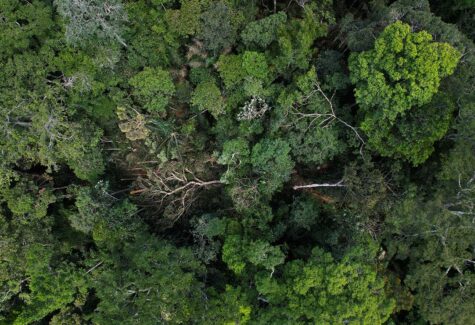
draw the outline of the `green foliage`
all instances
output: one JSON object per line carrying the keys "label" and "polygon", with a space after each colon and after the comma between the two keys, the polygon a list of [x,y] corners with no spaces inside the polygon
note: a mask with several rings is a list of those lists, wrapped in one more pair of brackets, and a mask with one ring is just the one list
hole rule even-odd
{"label": "green foliage", "polygon": [[208,10],[202,13],[200,17],[201,23],[199,38],[203,40],[207,49],[216,55],[222,50],[233,45],[237,37],[237,29],[239,21],[239,16],[225,1],[218,1],[211,6]]}
{"label": "green foliage", "polygon": [[306,319],[313,323],[334,323],[355,322],[363,324],[381,324],[388,320],[393,308],[394,302],[386,297],[384,291],[384,280],[377,275],[374,266],[363,260],[358,260],[359,251],[351,251],[339,262],[334,261],[330,254],[324,252],[318,248],[314,248],[309,261],[295,260],[285,264],[281,278],[270,278],[266,276],[259,276],[257,280],[257,290],[268,303],[268,307],[260,312],[259,317],[261,322],[271,321],[280,322],[290,321],[297,322],[301,319]]}
{"label": "green foliage", "polygon": [[78,178],[92,182],[97,181],[99,176],[104,172],[104,163],[102,153],[98,150],[102,134],[102,130],[88,126],[86,123],[84,127],[71,128],[65,135],[70,139],[75,139],[75,142],[62,140],[58,142],[57,148],[61,156],[74,172]]}
{"label": "green foliage", "polygon": [[248,264],[251,264],[258,267],[272,271],[279,265],[284,262],[285,257],[279,247],[270,245],[269,243],[261,240],[252,241],[242,238],[238,235],[228,235],[223,245],[222,256],[222,260],[227,264],[228,268],[237,274],[242,274]]}
{"label": "green foliage", "polygon": [[302,18],[296,18],[290,19],[286,25],[279,30],[277,40],[279,47],[279,53],[273,62],[279,71],[285,71],[289,66],[307,70],[309,66],[309,60],[314,53],[312,46],[316,39],[325,35],[327,31],[327,24],[333,20],[331,12],[331,1],[326,0],[318,3],[309,4],[303,8]]}
{"label": "green foliage", "polygon": [[197,85],[202,82],[212,79],[212,76],[210,70],[204,67],[191,68],[189,77],[192,84]]}
{"label": "green foliage", "polygon": [[249,262],[254,265],[263,267],[269,270],[274,270],[276,266],[281,264],[284,262],[285,256],[279,248],[275,246],[272,246],[268,243],[263,241],[255,241],[251,242],[250,246],[247,252]]}
{"label": "green foliage", "polygon": [[297,161],[308,164],[321,164],[329,160],[342,151],[343,147],[338,138],[338,134],[336,128],[325,128],[317,127],[313,128],[309,121],[303,121],[295,126],[295,130],[289,134],[289,142],[292,148],[292,153],[296,158]]}
{"label": "green foliage", "polygon": [[142,71],[131,78],[129,82],[134,89],[133,93],[137,98],[144,108],[151,112],[164,113],[171,97],[175,92],[175,86],[168,72],[160,68],[151,68],[147,67]]}
{"label": "green foliage", "polygon": [[243,60],[242,56],[238,55],[221,55],[217,63],[217,68],[220,74],[220,76],[224,83],[226,88],[230,89],[238,85],[242,82],[246,75],[245,71],[243,68]]}
{"label": "green foliage", "polygon": [[141,234],[133,241],[124,243],[111,251],[105,251],[101,252],[100,258],[104,265],[97,269],[94,279],[97,295],[100,301],[97,311],[93,317],[93,321],[99,323],[114,323],[129,324],[157,322],[166,322],[172,324],[180,324],[200,320],[203,309],[204,298],[201,293],[204,285],[198,281],[197,276],[202,274],[202,267],[188,248],[177,248],[171,244],[153,237],[147,234]]}
{"label": "green foliage", "polygon": [[[101,204],[99,211],[103,211],[101,215],[95,215],[96,219],[92,235],[97,245],[107,246],[112,245],[116,242],[120,242],[126,240],[126,239],[135,237],[137,233],[143,226],[133,218],[137,211],[137,207],[128,201],[122,201],[116,204],[109,203],[103,198],[97,204]],[[78,208],[79,213],[85,213]]]}
{"label": "green foliage", "polygon": [[[38,106],[39,110],[35,114],[31,123],[31,128],[11,130],[11,137],[7,138],[3,145],[7,147],[13,144],[12,142],[18,137],[23,137],[20,143],[20,151],[15,156],[7,158],[14,161],[20,159],[19,155],[23,156],[26,161],[37,162],[49,167],[56,167],[58,163],[64,163],[70,166],[80,179],[92,181],[96,180],[98,176],[102,174],[104,168],[102,155],[99,148],[99,144],[102,131],[84,120],[84,125],[77,123],[68,123],[64,122],[64,116],[61,111],[48,113],[47,106]],[[26,151],[29,145],[36,147],[36,151],[30,152]],[[34,140],[34,136],[39,137]],[[50,149],[55,147],[55,151]]]}
{"label": "green foliage", "polygon": [[249,323],[252,309],[248,301],[248,298],[244,290],[240,288],[235,288],[229,285],[227,285],[224,293],[217,295],[210,302],[208,306],[208,311],[206,317],[206,321],[210,324],[223,324],[230,325],[238,323],[239,324],[245,324]]}
{"label": "green foliage", "polygon": [[108,210],[106,206],[102,205],[100,201],[96,197],[102,193],[97,191],[93,191],[93,189],[85,187],[87,188],[80,188],[74,189],[76,196],[76,200],[75,205],[78,211],[78,214],[72,214],[68,216],[72,227],[77,230],[86,233],[90,233],[97,222],[97,219],[103,217],[107,210]]}
{"label": "green foliage", "polygon": [[264,49],[269,46],[272,42],[276,40],[279,29],[285,24],[287,20],[287,15],[283,12],[278,12],[278,13],[271,15],[256,21],[250,22],[244,29],[241,33],[241,37],[244,43],[247,47],[254,48],[262,48]]}
{"label": "green foliage", "polygon": [[245,72],[250,76],[260,79],[266,79],[268,71],[268,67],[266,61],[265,55],[261,53],[249,51],[245,51],[243,55],[242,60],[242,66]]}
{"label": "green foliage", "polygon": [[24,291],[25,280],[28,276],[28,267],[27,256],[34,245],[40,244],[49,248],[53,248],[52,241],[53,239],[51,233],[52,218],[48,217],[44,217],[40,220],[35,218],[27,220],[23,220],[17,217],[6,217],[7,211],[0,212],[0,239],[2,243],[2,248],[0,252],[0,291],[2,295],[2,300],[0,303],[0,320],[4,321],[3,317],[9,318],[11,323],[12,314],[18,314],[19,304],[13,303],[18,300],[18,294]]}
{"label": "green foliage", "polygon": [[224,143],[222,153],[218,159],[218,163],[229,166],[226,172],[223,176],[223,181],[229,182],[243,174],[245,165],[250,163],[250,157],[251,151],[248,142],[242,139],[233,139],[235,140],[230,140]]}
{"label": "green foliage", "polygon": [[219,89],[216,84],[213,80],[209,80],[199,84],[195,89],[192,95],[191,103],[201,111],[209,111],[216,119],[220,115],[224,113],[224,100]]}
{"label": "green foliage", "polygon": [[290,91],[282,91],[278,98],[278,106],[274,116],[275,128],[280,127],[280,132],[284,133],[292,149],[291,153],[297,162],[308,164],[322,164],[332,159],[345,149],[345,144],[341,141],[339,129],[336,124],[335,118],[330,105],[324,95],[316,89],[318,81],[315,68],[313,66],[309,71],[295,78],[295,88]]}
{"label": "green foliage", "polygon": [[27,220],[33,218],[37,218],[39,219],[45,217],[47,213],[48,206],[56,201],[56,198],[50,189],[46,188],[39,189],[36,185],[31,182],[23,182],[15,184],[13,187],[7,189],[1,193],[2,199],[6,201],[8,207],[13,214],[18,217],[21,217]]}
{"label": "green foliage", "polygon": [[459,190],[453,194],[446,194],[443,202],[440,196],[424,203],[416,194],[416,190],[411,191],[389,217],[388,221],[388,234],[397,237],[390,241],[389,251],[394,254],[397,260],[404,260],[410,267],[406,281],[409,288],[415,292],[415,302],[424,318],[431,323],[442,323],[463,324],[469,321],[467,311],[473,308],[474,285],[470,283],[474,275],[469,264],[474,255],[469,251],[473,245],[474,229],[471,223],[471,217],[474,213],[473,208],[474,189],[473,181],[461,182]]}
{"label": "green foliage", "polygon": [[197,0],[180,0],[181,5],[179,10],[168,10],[166,13],[166,19],[170,29],[180,35],[195,35],[200,29],[200,13],[202,12],[204,5],[209,1]]}
{"label": "green foliage", "polygon": [[241,274],[244,270],[246,266],[245,255],[245,251],[242,245],[242,240],[239,235],[230,235],[226,237],[226,240],[223,245],[222,254],[222,260],[227,264],[228,268],[237,274]]}
{"label": "green foliage", "polygon": [[[369,137],[369,144],[383,156],[401,156],[416,165],[426,160],[432,150],[432,144],[443,136],[447,129],[451,112],[450,108],[440,113],[440,108],[434,108],[433,112],[440,114],[435,123],[429,125],[420,120],[428,113],[423,105],[430,103],[434,95],[438,90],[441,79],[450,75],[454,72],[460,57],[460,53],[448,44],[432,42],[432,36],[425,31],[412,33],[410,26],[401,22],[396,22],[386,28],[376,41],[373,50],[351,55],[349,62],[352,82],[356,85],[355,96],[364,116],[361,127]],[[423,133],[419,130],[421,123],[426,129]],[[404,135],[405,139],[399,139],[398,131]],[[390,146],[386,146],[389,140]]]}
{"label": "green foliage", "polygon": [[372,136],[369,140],[372,146],[376,148],[381,155],[405,158],[416,165],[425,161],[434,150],[434,143],[445,135],[451,122],[454,109],[452,102],[441,95],[435,95],[431,103],[419,107],[415,107],[403,115],[398,116],[392,125],[388,120],[379,120],[378,124],[379,129],[369,131],[368,136]]}
{"label": "green foliage", "polygon": [[31,248],[27,255],[28,283],[29,292],[21,294],[20,297],[24,300],[26,305],[13,322],[13,324],[28,324],[37,321],[39,321],[52,312],[72,302],[78,293],[84,293],[87,289],[83,273],[69,265],[65,263],[56,267],[54,271],[51,269],[52,251],[38,245]]}
{"label": "green foliage", "polygon": [[215,260],[221,248],[221,245],[217,238],[225,234],[226,226],[226,220],[208,214],[200,217],[192,221],[194,228],[192,232],[195,243],[194,251],[196,256],[205,263],[209,263]]}
{"label": "green foliage", "polygon": [[69,209],[62,210],[63,215],[65,216],[70,226],[79,234],[79,232],[92,237],[97,245],[107,247],[121,241],[134,237],[136,232],[144,226],[132,217],[136,214],[137,209],[133,204],[126,200],[119,201],[109,194],[109,186],[101,181],[93,187],[81,187],[73,186],[68,189],[72,198],[74,198],[74,206]]}
{"label": "green foliage", "polygon": [[140,69],[143,67],[155,67],[160,66],[165,67],[176,61],[178,57],[178,49],[180,45],[177,39],[177,35],[170,30],[166,23],[166,12],[163,8],[164,1],[153,1],[151,5],[149,1],[140,0],[124,3],[129,21],[135,22],[130,29],[128,29],[124,37],[128,42],[127,52],[128,66],[134,69]]}
{"label": "green foliage", "polygon": [[[48,35],[54,25],[52,19],[52,8],[41,1],[32,1],[27,7],[18,1],[12,0],[5,0],[0,3],[0,10],[2,13],[2,28],[0,32],[0,58],[4,59],[16,53],[20,53],[30,48],[35,46],[35,39],[40,40],[44,40]],[[22,20],[22,25],[17,22]]]}
{"label": "green foliage", "polygon": [[308,230],[319,221],[320,210],[316,201],[310,198],[305,198],[299,197],[293,202],[292,209],[290,215],[289,225],[298,229],[301,228]]}
{"label": "green foliage", "polygon": [[453,73],[458,62],[460,54],[448,44],[432,42],[432,36],[424,31],[412,33],[409,25],[400,22],[396,22],[386,28],[376,41],[374,49],[354,55],[350,58],[351,80],[356,86],[355,95],[358,103],[364,111],[368,113],[366,125],[371,118],[385,118],[392,124],[397,116],[415,106],[417,107],[429,103],[432,97],[438,90],[441,79]]}
{"label": "green foliage", "polygon": [[475,131],[475,58],[473,10],[466,1],[409,0],[356,2],[347,1],[137,0],[0,0],[0,305],[0,324],[372,324],[472,324],[474,306]]}
{"label": "green foliage", "polygon": [[290,147],[287,142],[279,139],[273,140],[265,139],[258,143],[252,148],[251,161],[253,167],[253,171],[258,174],[260,178],[259,183],[260,192],[266,196],[270,196],[276,191],[280,189],[285,182],[289,180],[294,164],[289,155],[290,151]]}

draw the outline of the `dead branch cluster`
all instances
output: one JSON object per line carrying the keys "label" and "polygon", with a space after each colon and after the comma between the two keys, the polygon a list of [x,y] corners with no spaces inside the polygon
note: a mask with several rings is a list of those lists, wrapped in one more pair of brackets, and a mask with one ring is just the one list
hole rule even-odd
{"label": "dead branch cluster", "polygon": [[139,195],[146,200],[154,205],[158,206],[162,210],[165,217],[173,223],[179,219],[191,206],[195,202],[198,197],[200,190],[223,184],[221,180],[214,180],[206,181],[196,176],[195,172],[186,167],[174,169],[154,169],[146,170],[145,174],[139,175],[135,183],[136,189],[130,192],[133,195]]}

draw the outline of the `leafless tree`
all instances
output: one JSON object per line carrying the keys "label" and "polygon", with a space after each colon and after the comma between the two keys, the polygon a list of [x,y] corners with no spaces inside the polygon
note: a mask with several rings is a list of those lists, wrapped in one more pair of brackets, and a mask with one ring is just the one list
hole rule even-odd
{"label": "leafless tree", "polygon": [[173,164],[169,164],[168,168],[161,168],[154,170],[146,170],[146,173],[137,177],[135,184],[137,188],[130,193],[134,195],[140,195],[147,200],[157,204],[169,221],[173,223],[181,217],[190,207],[194,203],[198,196],[199,191],[210,187],[222,185],[224,183],[219,180],[212,180],[206,181],[196,176],[195,172],[185,167],[173,168]]}
{"label": "leafless tree", "polygon": [[55,0],[56,7],[60,15],[67,20],[66,29],[66,39],[74,45],[80,44],[88,40],[115,40],[124,46],[127,46],[121,35],[122,31],[121,26],[127,20],[127,16],[123,6],[120,0]]}
{"label": "leafless tree", "polygon": [[250,101],[246,102],[244,106],[242,107],[240,112],[238,113],[237,120],[241,121],[244,120],[251,120],[259,118],[261,118],[269,108],[268,104],[261,98],[257,96],[253,96]]}

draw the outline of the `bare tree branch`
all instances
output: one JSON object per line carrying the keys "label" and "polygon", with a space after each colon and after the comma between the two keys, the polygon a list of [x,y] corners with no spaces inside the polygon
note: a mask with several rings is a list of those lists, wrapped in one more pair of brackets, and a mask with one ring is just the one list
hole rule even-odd
{"label": "bare tree branch", "polygon": [[303,113],[299,111],[294,111],[290,113],[299,116],[296,121],[297,122],[302,119],[307,118],[312,118],[308,126],[307,130],[319,119],[323,119],[319,122],[318,126],[327,127],[334,120],[336,120],[352,131],[356,136],[358,140],[361,144],[360,149],[360,153],[363,157],[362,151],[365,144],[366,144],[363,138],[358,131],[357,128],[351,125],[336,115],[333,103],[333,99],[335,92],[330,97],[323,91],[319,82],[314,82],[314,90],[309,93],[309,94],[302,98],[302,102],[305,103],[312,97],[316,94],[319,93],[327,103],[330,109],[330,113],[321,113],[317,112],[313,113]]}
{"label": "bare tree branch", "polygon": [[336,183],[317,183],[305,185],[297,185],[292,188],[295,190],[309,188],[328,187],[346,187],[343,180],[341,180]]}
{"label": "bare tree branch", "polygon": [[205,181],[196,176],[194,172],[187,168],[171,168],[167,169],[148,171],[144,174],[139,175],[136,182],[138,189],[131,191],[130,194],[135,195],[139,194],[144,197],[156,203],[158,202],[159,207],[167,211],[168,219],[174,222],[180,218],[189,208],[196,199],[200,190],[203,189],[223,184],[222,180],[215,180]]}

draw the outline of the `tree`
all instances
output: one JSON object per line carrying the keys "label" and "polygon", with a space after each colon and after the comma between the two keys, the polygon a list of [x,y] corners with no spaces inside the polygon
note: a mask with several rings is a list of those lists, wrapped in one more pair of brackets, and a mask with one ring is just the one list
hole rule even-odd
{"label": "tree", "polygon": [[351,81],[356,85],[355,94],[357,102],[368,116],[371,112],[374,117],[382,117],[393,123],[396,117],[413,107],[429,103],[433,96],[438,90],[441,79],[452,74],[459,60],[460,53],[448,44],[444,43],[432,42],[432,36],[424,31],[412,33],[410,26],[399,21],[385,28],[376,41],[374,49],[356,54],[352,54],[349,60],[349,64],[351,72]]}
{"label": "tree", "polygon": [[475,59],[473,11],[466,0],[277,1],[207,0],[0,0],[0,324],[227,324],[471,324],[475,307],[475,168]]}
{"label": "tree", "polygon": [[166,15],[166,19],[170,29],[183,36],[188,35],[195,35],[200,29],[200,15],[204,8],[207,1],[199,0],[181,0],[180,3],[181,5],[179,10],[167,10]]}
{"label": "tree", "polygon": [[[2,90],[0,98],[0,114],[2,122],[2,139],[0,143],[1,148],[9,152],[3,156],[3,166],[9,166],[15,164],[23,165],[27,170],[33,163],[47,167],[49,171],[58,170],[62,166],[68,165],[76,172],[76,176],[85,180],[94,181],[103,171],[103,159],[100,147],[100,139],[103,132],[83,114],[78,114],[77,103],[71,104],[67,86],[62,83],[62,76],[55,78],[51,77],[54,72],[58,73],[58,66],[65,67],[63,59],[69,55],[56,55],[62,48],[52,41],[5,60],[2,81]],[[17,148],[11,151],[7,148]],[[71,107],[66,108],[69,103]]]}
{"label": "tree", "polygon": [[73,45],[80,45],[93,44],[97,40],[105,42],[117,41],[124,46],[127,46],[123,38],[123,25],[127,20],[127,16],[123,6],[120,0],[87,0],[55,0],[54,2],[60,15],[66,20],[66,40]]}
{"label": "tree", "polygon": [[100,142],[102,134],[102,130],[92,124],[87,124],[87,120],[83,120],[81,124],[71,124],[69,130],[62,139],[58,140],[57,149],[60,157],[74,172],[78,178],[92,182],[97,181],[100,175],[102,175],[105,169],[103,156],[100,150]]}
{"label": "tree", "polygon": [[278,139],[273,140],[265,138],[252,148],[251,161],[253,170],[259,177],[259,192],[263,194],[265,197],[269,197],[276,191],[280,189],[285,182],[289,180],[294,164],[289,155],[290,151],[290,146],[284,140]]}
{"label": "tree", "polygon": [[134,91],[133,93],[137,99],[143,106],[146,109],[150,112],[157,112],[161,114],[164,114],[171,97],[175,94],[175,86],[168,72],[158,67],[154,68],[147,67],[130,79],[129,83],[133,87]]}
{"label": "tree", "polygon": [[326,0],[318,3],[311,3],[301,9],[302,13],[302,18],[293,18],[288,20],[286,24],[279,29],[277,40],[279,51],[273,62],[278,72],[282,72],[287,71],[291,68],[308,69],[310,59],[314,51],[313,44],[316,39],[326,34],[328,25],[333,19],[331,5],[331,1]]}
{"label": "tree", "polygon": [[454,107],[452,101],[442,94],[436,94],[430,103],[419,107],[414,107],[406,113],[397,117],[393,125],[388,121],[380,121],[376,130],[367,131],[368,136],[371,136],[368,141],[371,145],[375,147],[380,154],[384,156],[400,157],[405,159],[416,165],[423,163],[430,155],[434,150],[434,143],[442,138],[447,132],[453,117]]}
{"label": "tree", "polygon": [[201,321],[205,299],[203,292],[204,286],[197,278],[203,274],[203,268],[190,249],[186,248],[178,248],[167,242],[156,238],[143,232],[134,240],[125,242],[114,247],[110,250],[102,250],[97,258],[103,262],[101,266],[92,271],[97,295],[100,300],[97,311],[93,316],[93,321],[99,323],[117,322],[123,324],[129,324],[157,322],[164,322],[172,324],[181,324],[193,321]]}
{"label": "tree", "polygon": [[278,322],[298,322],[304,319],[313,323],[344,323],[381,324],[388,320],[394,307],[394,301],[386,296],[384,290],[384,281],[376,272],[374,266],[369,261],[359,260],[362,248],[356,248],[350,252],[340,261],[335,261],[329,253],[325,253],[319,248],[314,248],[308,261],[296,260],[286,263],[283,267],[282,277],[272,277],[262,274],[257,275],[256,284],[261,300],[266,303],[267,307],[260,310],[258,316],[259,322],[264,323],[269,321]]}
{"label": "tree", "polygon": [[287,15],[283,12],[278,12],[278,13],[271,15],[256,21],[253,21],[246,25],[241,33],[241,37],[245,45],[249,48],[257,48],[264,49],[268,47],[272,42],[276,40],[278,35],[278,31],[283,27],[287,20]]}
{"label": "tree", "polygon": [[245,51],[242,57],[242,66],[244,70],[249,76],[264,80],[266,79],[269,69],[266,60],[265,55],[261,53],[257,52],[249,51]]}
{"label": "tree", "polygon": [[333,158],[344,150],[345,146],[341,140],[340,130],[335,123],[338,122],[350,128],[356,135],[360,139],[358,131],[336,115],[335,110],[336,105],[333,101],[333,96],[328,96],[323,90],[317,77],[315,68],[313,67],[308,71],[301,75],[296,76],[294,82],[293,86],[286,89],[281,92],[277,100],[278,105],[273,112],[273,126],[279,130],[287,139],[292,149],[291,153],[297,162],[307,164],[321,164]]}
{"label": "tree", "polygon": [[143,114],[137,112],[131,117],[132,113],[128,112],[125,107],[117,107],[117,115],[120,122],[118,126],[121,131],[125,134],[126,138],[132,141],[141,140],[147,139],[151,131],[146,127],[146,119]]}
{"label": "tree", "polygon": [[[46,39],[52,31],[54,24],[52,20],[52,8],[40,1],[32,1],[27,5],[15,0],[5,0],[0,3],[0,10],[2,13],[2,28],[0,32],[0,57],[2,60],[16,53],[20,53],[35,46],[35,39],[42,41]],[[22,24],[18,23],[20,20]]]}
{"label": "tree", "polygon": [[17,218],[26,220],[35,218],[39,219],[44,218],[47,214],[48,206],[56,201],[56,198],[51,189],[46,186],[40,189],[38,186],[31,181],[21,180],[23,181],[18,182],[12,186],[1,191],[0,194],[1,199],[5,201],[9,209]]}
{"label": "tree", "polygon": [[50,216],[44,216],[41,218],[32,218],[26,219],[28,215],[17,215],[6,217],[12,213],[1,208],[0,213],[0,239],[1,243],[0,258],[0,293],[2,296],[0,303],[0,321],[7,323],[12,323],[13,319],[24,306],[18,295],[23,292],[27,283],[29,268],[32,260],[28,260],[28,256],[35,245],[39,244],[45,247],[54,247],[54,239],[52,233],[53,218]]}
{"label": "tree", "polygon": [[223,97],[221,95],[221,91],[213,80],[209,80],[199,84],[195,89],[192,95],[191,103],[201,111],[209,111],[216,119],[220,115],[224,113],[225,106]]}
{"label": "tree", "polygon": [[240,287],[235,288],[229,285],[227,285],[224,292],[214,293],[208,305],[208,310],[206,314],[206,323],[219,325],[224,324],[229,325],[238,323],[239,324],[246,324],[250,321],[252,309],[246,290]]}
{"label": "tree", "polygon": [[262,240],[256,240],[256,241],[243,238],[239,235],[228,235],[225,239],[222,250],[222,259],[232,271],[239,275],[244,273],[246,266],[253,265],[259,268],[269,270],[272,274],[276,267],[284,262],[285,256],[278,246],[274,246]]}
{"label": "tree", "polygon": [[52,270],[52,251],[39,245],[34,245],[27,254],[28,276],[28,283],[29,293],[23,293],[19,296],[26,302],[19,314],[12,323],[16,325],[27,324],[37,321],[41,321],[44,317],[74,301],[76,295],[81,294],[85,294],[87,290],[86,282],[84,278],[84,273],[74,268],[66,263],[61,264]]}
{"label": "tree", "polygon": [[226,222],[224,218],[219,218],[212,214],[207,214],[191,220],[193,227],[192,233],[195,244],[194,251],[196,256],[206,264],[216,260],[218,254],[221,250],[221,243],[219,238],[224,235],[226,228]]}
{"label": "tree", "polygon": [[87,187],[71,186],[68,191],[74,200],[74,207],[62,211],[72,228],[87,235],[91,235],[98,245],[112,243],[133,237],[135,231],[140,228],[140,224],[133,220],[132,216],[136,213],[136,207],[127,200],[119,200],[109,193],[109,184],[100,181],[93,187]]}
{"label": "tree", "polygon": [[237,37],[237,29],[240,17],[233,10],[229,5],[222,1],[219,1],[211,6],[205,11],[200,16],[201,23],[200,32],[197,36],[204,41],[205,47],[215,55],[225,48],[226,48],[234,44]]}
{"label": "tree", "polygon": [[388,253],[394,256],[395,264],[401,261],[409,267],[406,278],[404,282],[414,294],[414,302],[423,318],[431,323],[440,323],[463,324],[470,320],[467,311],[474,308],[474,298],[475,293],[473,265],[474,254],[472,250],[475,231],[472,221],[474,214],[473,204],[475,177],[465,182],[460,182],[460,187],[458,193],[451,193],[453,188],[444,184],[436,195],[423,198],[414,187],[386,217],[387,224],[385,237],[388,244]]}
{"label": "tree", "polygon": [[139,70],[145,67],[168,67],[177,62],[179,57],[178,50],[180,44],[177,33],[170,28],[167,23],[166,10],[162,9],[169,7],[171,1],[147,1],[141,0],[132,2],[128,1],[124,4],[129,21],[134,22],[129,28],[125,30],[124,38],[128,41],[128,46],[125,54],[127,58],[127,65],[133,69]]}
{"label": "tree", "polygon": [[246,51],[241,55],[221,55],[217,63],[217,68],[221,78],[223,81],[226,88],[230,90],[241,86],[251,78],[264,81],[268,78],[269,68],[264,54],[258,52]]}
{"label": "tree", "polygon": [[[374,49],[350,56],[349,63],[351,81],[356,85],[355,92],[356,100],[360,107],[363,117],[361,128],[368,136],[370,146],[384,156],[401,156],[416,165],[426,160],[431,151],[431,146],[434,141],[441,138],[447,129],[451,108],[443,110],[437,124],[422,134],[417,130],[424,114],[421,110],[423,105],[429,104],[438,90],[441,79],[450,75],[454,72],[460,57],[460,53],[447,43],[432,42],[432,36],[425,31],[413,33],[410,26],[398,21],[386,28],[376,41]],[[399,128],[408,140],[400,141],[394,133],[393,128]],[[387,146],[387,141],[404,143]],[[415,140],[417,145],[411,149]]]}

